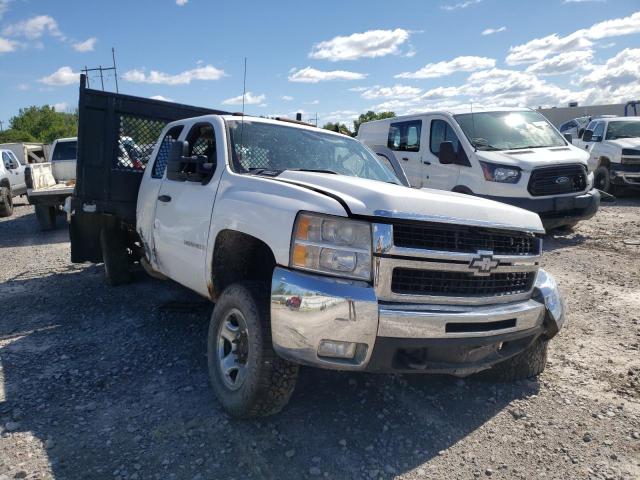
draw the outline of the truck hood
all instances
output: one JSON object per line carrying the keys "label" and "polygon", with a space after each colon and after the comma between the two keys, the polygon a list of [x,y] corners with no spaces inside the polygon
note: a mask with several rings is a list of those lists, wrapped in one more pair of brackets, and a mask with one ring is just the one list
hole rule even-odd
{"label": "truck hood", "polygon": [[636,149],[640,148],[640,140],[639,136],[634,138],[623,138],[612,140],[606,140],[603,142],[613,145],[622,149],[623,148]]}
{"label": "truck hood", "polygon": [[309,172],[285,171],[273,180],[291,183],[322,192],[341,202],[351,214],[359,216],[397,218],[509,229],[541,233],[545,232],[539,216],[532,212],[505,204],[468,195],[432,189],[415,189],[399,185],[349,176]]}
{"label": "truck hood", "polygon": [[525,171],[530,171],[535,168],[539,167],[573,163],[582,163],[586,168],[589,157],[588,153],[574,146],[565,146],[563,147],[535,148],[531,149],[496,151],[476,151],[475,155],[481,160],[493,163],[516,166]]}

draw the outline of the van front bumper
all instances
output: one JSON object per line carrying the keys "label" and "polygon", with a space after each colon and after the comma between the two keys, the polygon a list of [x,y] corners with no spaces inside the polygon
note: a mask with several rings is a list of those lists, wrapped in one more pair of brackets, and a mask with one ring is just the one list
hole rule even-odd
{"label": "van front bumper", "polygon": [[[462,376],[486,369],[524,350],[542,334],[551,339],[562,327],[565,320],[564,303],[553,277],[543,270],[538,273],[532,299],[512,303],[477,306],[464,306],[382,303],[377,300],[373,287],[369,283],[331,278],[278,267],[273,273],[271,299],[271,324],[273,345],[277,355],[298,364],[340,370],[447,373]],[[346,353],[341,358],[327,351],[326,345],[341,345]]]}
{"label": "van front bumper", "polygon": [[595,215],[600,205],[601,196],[599,191],[595,188],[585,193],[577,196],[547,198],[541,199],[530,198],[489,196],[481,195],[484,198],[508,204],[531,211],[539,214],[545,229],[551,229],[583,220],[587,220]]}

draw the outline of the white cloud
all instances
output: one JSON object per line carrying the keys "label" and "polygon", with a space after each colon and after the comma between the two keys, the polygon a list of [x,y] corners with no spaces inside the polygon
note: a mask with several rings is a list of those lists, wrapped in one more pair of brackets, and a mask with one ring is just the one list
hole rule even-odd
{"label": "white cloud", "polygon": [[172,102],[175,101],[171,98],[162,96],[163,95],[155,95],[150,97],[151,99],[164,101],[168,102]]}
{"label": "white cloud", "polygon": [[476,4],[481,3],[482,0],[466,0],[454,4],[450,4],[442,5],[441,8],[442,9],[446,11],[451,11],[468,8],[469,7]]}
{"label": "white cloud", "polygon": [[502,27],[494,28],[488,28],[482,31],[481,35],[485,36],[494,34],[502,32],[507,30],[506,26],[500,26]]}
{"label": "white cloud", "polygon": [[549,56],[573,50],[588,50],[594,45],[592,41],[636,33],[640,33],[640,11],[626,17],[608,20],[597,23],[586,29],[581,29],[561,38],[557,33],[542,38],[534,39],[524,44],[516,46],[510,48],[506,61],[510,65],[539,62]]}
{"label": "white cloud", "polygon": [[40,15],[18,23],[10,25],[4,28],[3,33],[8,36],[14,36],[23,37],[32,40],[39,39],[46,33],[54,37],[64,40],[65,38],[59,29],[57,22],[55,19],[47,15]]}
{"label": "white cloud", "polygon": [[361,33],[355,33],[348,36],[337,36],[330,40],[317,43],[313,46],[312,51],[308,54],[310,58],[333,61],[348,60],[355,60],[359,58],[374,58],[399,53],[399,47],[408,40],[410,33],[406,30],[399,28],[392,30],[372,30]]}
{"label": "white cloud", "polygon": [[0,54],[7,53],[15,51],[18,45],[18,43],[14,41],[0,37]]}
{"label": "white cloud", "polygon": [[[245,105],[250,105],[259,104],[263,103],[267,96],[263,94],[256,95],[249,91],[244,96],[244,101]],[[230,98],[223,101],[222,100],[222,104],[229,105],[242,105],[243,101],[243,95],[238,95],[240,96]]]}
{"label": "white cloud", "polygon": [[20,91],[26,91],[30,89],[30,85],[26,83],[20,83],[15,87]]}
{"label": "white cloud", "polygon": [[594,2],[603,3],[607,0],[565,0],[562,2],[566,4],[575,3],[585,3]]}
{"label": "white cloud", "polygon": [[448,61],[443,61],[435,63],[431,63],[426,65],[422,68],[415,72],[405,72],[395,75],[395,78],[420,79],[435,78],[446,76],[456,72],[469,72],[494,67],[496,62],[495,59],[485,57],[471,56],[461,56]]}
{"label": "white cloud", "polygon": [[631,49],[627,48],[608,60],[602,65],[595,66],[592,72],[582,78],[578,83],[581,86],[591,86],[600,89],[606,89],[613,90],[632,85],[638,85],[640,82],[640,48]]}
{"label": "white cloud", "polygon": [[557,75],[570,73],[577,70],[587,70],[591,68],[591,61],[593,58],[593,52],[590,50],[580,50],[564,52],[554,56],[535,63],[526,68],[526,72],[542,75]]}
{"label": "white cloud", "polygon": [[298,70],[294,68],[290,72],[288,79],[292,82],[309,83],[317,83],[322,81],[345,80],[360,80],[366,78],[367,74],[341,70],[329,71],[323,71],[315,69],[311,67],[308,67]]}
{"label": "white cloud", "polygon": [[183,6],[187,4],[188,2],[188,0],[176,0],[176,5],[181,6]]}
{"label": "white cloud", "polygon": [[60,112],[64,112],[68,110],[69,108],[69,106],[67,102],[60,102],[55,104],[51,106],[53,107],[55,111]]}
{"label": "white cloud", "polygon": [[389,98],[410,98],[414,97],[420,93],[422,89],[410,86],[402,85],[398,84],[391,87],[384,87],[376,86],[363,90],[361,96],[366,99]]}
{"label": "white cloud", "polygon": [[216,68],[210,65],[196,68],[173,75],[158,71],[152,70],[147,74],[144,70],[136,69],[128,71],[123,74],[123,79],[133,83],[142,83],[172,85],[184,85],[189,84],[195,80],[217,80],[221,78],[225,75],[224,71]]}
{"label": "white cloud", "polygon": [[292,101],[295,99],[292,96],[284,95],[280,98],[284,101]]}
{"label": "white cloud", "polygon": [[0,19],[1,19],[8,9],[9,0],[0,0]]}
{"label": "white cloud", "polygon": [[75,84],[79,83],[79,72],[73,72],[72,68],[68,66],[63,66],[53,73],[38,80],[38,81],[47,85],[54,86],[63,86]]}
{"label": "white cloud", "polygon": [[72,45],[75,50],[79,52],[86,52],[93,51],[98,38],[92,37],[84,41],[75,43]]}

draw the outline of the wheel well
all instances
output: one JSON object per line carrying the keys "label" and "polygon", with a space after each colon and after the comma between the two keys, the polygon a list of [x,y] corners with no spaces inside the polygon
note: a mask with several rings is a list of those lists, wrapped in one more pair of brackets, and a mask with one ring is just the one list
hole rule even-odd
{"label": "wheel well", "polygon": [[0,187],[9,187],[10,189],[10,183],[7,178],[0,180]]}
{"label": "wheel well", "polygon": [[243,280],[270,282],[276,264],[274,254],[268,245],[262,241],[250,235],[241,232],[230,230],[223,230],[217,236],[214,249],[212,264],[212,278],[208,285],[210,296],[215,300],[227,286]]}
{"label": "wheel well", "polygon": [[608,167],[606,168],[610,167],[610,161],[609,159],[605,157],[601,157],[599,160],[598,165],[598,167],[603,166]]}
{"label": "wheel well", "polygon": [[452,190],[453,192],[466,194],[469,195],[473,195],[473,193],[471,189],[463,185],[456,185]]}

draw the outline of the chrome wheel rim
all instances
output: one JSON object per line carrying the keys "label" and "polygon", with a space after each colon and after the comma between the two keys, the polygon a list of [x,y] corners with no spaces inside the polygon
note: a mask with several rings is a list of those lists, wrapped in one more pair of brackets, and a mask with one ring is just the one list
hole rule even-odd
{"label": "chrome wheel rim", "polygon": [[223,381],[228,388],[232,390],[238,390],[243,384],[247,375],[247,368],[249,354],[248,331],[246,321],[244,315],[237,309],[231,309],[224,317],[218,329],[217,342],[217,353],[218,365]]}

